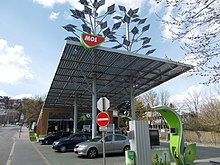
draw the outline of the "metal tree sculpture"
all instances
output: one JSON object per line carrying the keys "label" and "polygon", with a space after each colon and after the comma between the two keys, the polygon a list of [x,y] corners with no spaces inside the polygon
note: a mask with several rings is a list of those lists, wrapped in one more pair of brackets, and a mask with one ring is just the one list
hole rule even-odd
{"label": "metal tree sculpture", "polygon": [[[99,15],[98,11],[99,7],[103,6],[105,4],[105,0],[96,0],[92,1],[82,0],[79,1],[84,7],[83,11],[76,9],[71,9],[72,15],[75,19],[79,19],[83,22],[82,29],[77,28],[77,26],[70,24],[62,27],[68,31],[68,32],[72,32],[76,37],[67,37],[66,39],[77,41],[79,41],[80,35],[77,33],[80,32],[80,33],[85,32],[91,34],[103,36],[106,42],[118,43],[111,48],[116,49],[123,48],[130,52],[137,53],[140,51],[150,47],[149,43],[151,38],[142,35],[149,30],[150,24],[143,26],[147,18],[140,19],[138,13],[139,8],[133,10],[133,9],[127,10],[124,6],[118,5],[120,11],[123,12],[123,15],[116,15],[112,18],[118,21],[110,28],[106,19],[107,16],[111,16],[115,11],[115,4],[109,6],[104,14]],[[155,49],[146,51],[145,55],[149,55],[155,51]],[[119,31],[119,29],[125,29],[125,31]],[[140,30],[141,26],[143,28]]]}

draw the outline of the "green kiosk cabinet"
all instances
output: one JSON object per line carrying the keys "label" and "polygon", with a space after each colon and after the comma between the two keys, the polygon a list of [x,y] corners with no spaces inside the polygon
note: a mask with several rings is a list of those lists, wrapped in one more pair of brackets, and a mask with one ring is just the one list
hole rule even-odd
{"label": "green kiosk cabinet", "polygon": [[130,150],[126,150],[128,151],[125,151],[125,164],[128,165],[135,165],[135,152]]}

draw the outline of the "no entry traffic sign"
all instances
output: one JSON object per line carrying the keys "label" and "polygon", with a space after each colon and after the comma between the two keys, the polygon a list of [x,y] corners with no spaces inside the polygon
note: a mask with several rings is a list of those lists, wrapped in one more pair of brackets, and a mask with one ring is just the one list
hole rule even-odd
{"label": "no entry traffic sign", "polygon": [[108,125],[110,120],[109,115],[105,112],[101,112],[97,115],[96,120],[97,124],[100,126],[104,126]]}

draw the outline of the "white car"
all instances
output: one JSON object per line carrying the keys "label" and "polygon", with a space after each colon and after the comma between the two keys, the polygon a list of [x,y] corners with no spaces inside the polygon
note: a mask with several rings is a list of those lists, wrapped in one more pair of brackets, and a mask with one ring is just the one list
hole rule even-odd
{"label": "white car", "polygon": [[[103,153],[103,143],[102,136],[98,136],[88,141],[77,144],[74,149],[74,152],[80,156],[86,156],[90,158],[94,158]],[[128,137],[121,134],[109,134],[105,135],[105,152],[106,154],[113,153],[122,153],[126,151],[126,150],[130,150],[130,145]]]}

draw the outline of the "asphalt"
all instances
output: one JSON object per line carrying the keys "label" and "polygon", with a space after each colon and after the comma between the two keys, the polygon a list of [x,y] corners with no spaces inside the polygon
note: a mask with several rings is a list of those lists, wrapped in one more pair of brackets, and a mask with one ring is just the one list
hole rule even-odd
{"label": "asphalt", "polygon": [[[52,165],[54,164],[50,164],[48,160],[44,157],[43,152],[38,149],[40,148],[37,148],[35,143],[31,142],[29,139],[29,132],[28,128],[24,127],[23,126],[20,136],[18,135],[20,134],[15,134],[13,138],[14,140],[8,160],[6,165]],[[194,165],[215,165],[219,164],[217,163],[218,161],[220,165],[220,157],[212,160],[214,162],[210,163],[210,160],[205,160],[195,161]],[[175,163],[172,163],[172,165],[175,165]]]}

